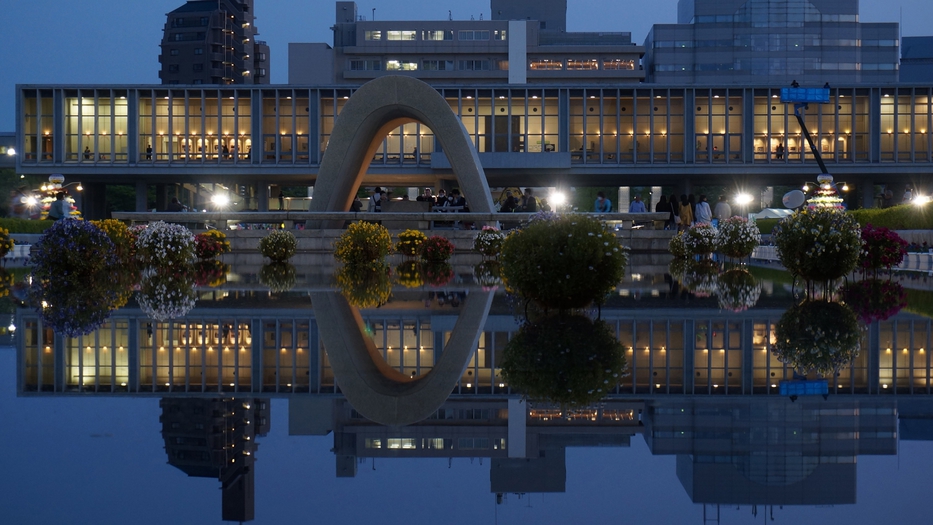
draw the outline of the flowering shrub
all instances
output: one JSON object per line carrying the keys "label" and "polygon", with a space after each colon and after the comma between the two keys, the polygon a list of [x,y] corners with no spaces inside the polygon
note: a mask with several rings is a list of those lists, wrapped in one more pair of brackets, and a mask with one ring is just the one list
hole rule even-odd
{"label": "flowering shrub", "polygon": [[274,262],[269,264],[265,264],[260,268],[259,277],[259,282],[269,288],[270,292],[275,293],[280,293],[287,292],[293,288],[296,282],[296,268],[292,265],[286,262]]}
{"label": "flowering shrub", "polygon": [[623,277],[627,255],[612,231],[599,221],[591,217],[570,215],[551,221],[539,221],[509,235],[504,241],[500,258],[503,278],[508,287],[516,290],[526,298],[539,303],[546,308],[570,309],[584,307],[595,301],[602,301]]}
{"label": "flowering shrub", "polygon": [[889,269],[900,264],[906,255],[908,243],[895,232],[887,228],[874,226],[867,223],[861,230],[862,245],[857,265],[864,271],[884,269]]}
{"label": "flowering shrub", "polygon": [[392,284],[390,277],[390,269],[385,263],[379,264],[355,265],[345,265],[337,271],[336,278],[338,290],[344,295],[351,304],[360,308],[375,308],[386,304],[391,296]]}
{"label": "flowering shrub", "polygon": [[718,245],[718,232],[711,224],[705,223],[700,223],[689,228],[684,234],[684,244],[686,248],[688,256],[703,255],[708,255],[715,251]]}
{"label": "flowering shrub", "polygon": [[480,286],[485,290],[495,289],[502,282],[501,275],[501,266],[498,261],[493,260],[489,261],[484,261],[474,266],[473,271],[474,282]]}
{"label": "flowering shrub", "polygon": [[230,266],[215,259],[197,261],[194,265],[194,282],[197,287],[215,287],[220,286],[227,282],[226,276]]}
{"label": "flowering shrub", "polygon": [[876,321],[884,321],[896,314],[903,308],[907,306],[907,291],[898,283],[886,280],[870,279],[860,281],[848,284],[841,291],[847,305],[857,314],[859,320],[866,324]]}
{"label": "flowering shrub", "polygon": [[195,238],[195,251],[196,255],[199,260],[208,260],[231,251],[230,243],[222,231],[214,229],[198,234]]}
{"label": "flowering shrub", "polygon": [[739,259],[748,257],[760,243],[760,232],[757,225],[742,217],[734,216],[720,222],[718,236],[718,251],[727,257]]}
{"label": "flowering shrub", "polygon": [[0,298],[5,297],[9,295],[11,290],[14,285],[14,274],[10,272],[3,268],[0,268]]}
{"label": "flowering shrub", "polygon": [[484,226],[476,235],[474,242],[473,249],[486,257],[494,258],[499,256],[506,235],[497,228],[490,226]]}
{"label": "flowering shrub", "polygon": [[140,231],[137,241],[137,256],[146,266],[181,266],[188,265],[194,258],[194,236],[188,229],[181,225],[157,221]]}
{"label": "flowering shrub", "polygon": [[297,240],[293,234],[287,230],[273,230],[267,236],[260,240],[259,248],[261,254],[274,262],[282,262],[286,261],[296,253],[297,247]]}
{"label": "flowering shrub", "polygon": [[787,364],[799,373],[804,375],[814,372],[825,377],[833,374],[840,368],[849,364],[858,354],[860,347],[860,337],[856,315],[847,307],[838,303],[822,301],[805,301],[790,308],[780,318],[775,328],[777,341],[774,347],[774,352],[780,362]]}
{"label": "flowering shrub", "polygon": [[669,251],[675,258],[680,259],[687,258],[689,255],[685,241],[685,232],[677,232],[671,239],[669,246]]}
{"label": "flowering shrub", "polygon": [[422,269],[425,283],[433,287],[442,287],[446,285],[453,279],[454,275],[452,266],[446,262],[426,262]]}
{"label": "flowering shrub", "polygon": [[99,328],[107,318],[119,299],[121,282],[113,277],[121,268],[113,243],[105,232],[90,222],[74,220],[61,220],[55,222],[32,248],[31,261],[31,286],[28,292],[30,301],[41,315],[43,322],[57,333],[70,337],[85,335]]}
{"label": "flowering shrub", "polygon": [[14,246],[14,242],[11,238],[7,229],[0,227],[0,258],[4,257],[13,250]]}
{"label": "flowering shrub", "polygon": [[415,257],[420,256],[422,244],[427,238],[425,234],[418,230],[408,229],[398,234],[398,241],[395,246],[395,250],[399,253],[407,257]]}
{"label": "flowering shrub", "polygon": [[857,223],[851,216],[830,208],[803,209],[783,219],[774,227],[772,234],[781,263],[793,274],[800,276],[809,281],[825,282],[837,279],[849,273],[855,268],[861,249],[860,231]]}
{"label": "flowering shrub", "polygon": [[560,220],[561,216],[559,213],[553,211],[538,211],[523,225],[527,226],[537,222],[547,222]]}
{"label": "flowering shrub", "polygon": [[196,298],[192,268],[188,265],[181,267],[166,268],[162,267],[149,267],[142,272],[142,279],[137,297],[139,305],[144,314],[151,319],[161,321],[184,317],[195,306]]}
{"label": "flowering shrub", "polygon": [[736,312],[740,312],[755,306],[760,296],[762,290],[761,285],[754,276],[745,270],[739,269],[731,269],[719,275],[717,288],[718,304],[721,309]]}
{"label": "flowering shrub", "polygon": [[97,221],[90,221],[96,226],[106,233],[113,243],[116,254],[122,264],[135,264],[136,253],[137,249],[136,246],[138,238],[138,230],[129,228],[123,221],[112,219],[108,219]]}
{"label": "flowering shrub", "polygon": [[436,235],[425,240],[422,245],[421,258],[426,261],[431,262],[445,262],[449,260],[453,254],[454,250],[454,245],[446,238],[442,236]]}
{"label": "flowering shrub", "polygon": [[397,283],[407,288],[418,288],[423,286],[424,282],[422,274],[421,264],[416,261],[408,260],[403,262],[395,268],[395,278]]}
{"label": "flowering shrub", "polygon": [[523,325],[505,347],[502,360],[502,375],[510,387],[523,393],[528,399],[568,405],[585,405],[597,402],[617,386],[620,378],[628,374],[623,348],[611,327],[603,321],[594,321],[579,314],[554,318]]}
{"label": "flowering shrub", "polygon": [[369,265],[373,267],[384,267],[383,259],[392,252],[392,242],[390,233],[384,226],[367,222],[352,222],[346,230],[334,243],[334,257],[348,265]]}

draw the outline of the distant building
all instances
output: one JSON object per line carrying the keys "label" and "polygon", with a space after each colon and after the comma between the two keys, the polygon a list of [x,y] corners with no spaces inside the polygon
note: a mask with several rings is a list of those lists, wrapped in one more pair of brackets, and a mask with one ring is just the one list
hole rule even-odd
{"label": "distant building", "polygon": [[202,1],[191,1],[167,14],[159,61],[163,65],[159,75],[163,84],[269,84],[269,48],[264,41],[254,40],[258,32],[254,24],[253,0],[206,0]]}
{"label": "distant building", "polygon": [[859,23],[859,0],[678,0],[678,24],[655,24],[646,39],[644,65],[649,82],[667,84],[730,84],[785,85],[795,80],[804,85],[896,82],[898,73],[898,25],[894,23]]}
{"label": "distant building", "polygon": [[270,429],[269,414],[269,401],[249,398],[164,398],[160,400],[162,431],[168,462],[191,477],[203,477],[216,478],[221,482],[222,495],[222,519],[226,521],[249,521],[254,519],[255,507],[254,493],[255,475],[255,453],[258,448],[256,437],[266,435]]}
{"label": "distant building", "polygon": [[933,83],[933,36],[925,36],[923,37],[903,37],[901,48],[900,81],[906,83]]}
{"label": "distant building", "polygon": [[[566,0],[518,1],[491,0],[492,20],[394,21],[372,21],[358,15],[356,2],[341,1],[336,3],[333,49],[325,49],[319,44],[289,44],[289,84],[333,83],[358,85],[382,75],[408,75],[433,83],[463,82],[500,84],[569,83],[609,84],[636,83],[645,79],[639,63],[644,49],[632,43],[630,32],[595,33],[566,31]],[[332,64],[327,55],[332,55],[333,75],[328,77],[324,69]]]}
{"label": "distant building", "polygon": [[16,160],[15,154],[16,154],[15,146],[16,142],[16,136],[15,132],[0,132],[0,169],[6,168],[13,169],[15,168]]}

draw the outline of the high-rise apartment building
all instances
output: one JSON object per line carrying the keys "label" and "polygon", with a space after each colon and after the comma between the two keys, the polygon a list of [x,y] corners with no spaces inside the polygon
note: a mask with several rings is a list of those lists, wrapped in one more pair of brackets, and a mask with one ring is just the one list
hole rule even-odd
{"label": "high-rise apartment building", "polygon": [[258,32],[254,24],[253,0],[205,0],[201,1],[190,1],[168,14],[161,46],[160,61],[162,68],[159,74],[163,84],[269,84],[269,48],[266,43],[255,39]]}
{"label": "high-rise apartment building", "polygon": [[897,82],[899,26],[895,23],[860,23],[858,0],[678,0],[678,24],[655,24],[645,40],[644,68],[649,82],[665,84],[690,84],[713,85],[732,84],[785,85],[794,80],[807,85]]}

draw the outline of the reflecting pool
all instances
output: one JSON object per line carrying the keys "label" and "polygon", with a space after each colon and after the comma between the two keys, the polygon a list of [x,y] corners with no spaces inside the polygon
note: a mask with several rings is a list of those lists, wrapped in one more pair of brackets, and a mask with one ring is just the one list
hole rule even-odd
{"label": "reflecting pool", "polygon": [[[222,279],[215,275],[194,285],[194,306],[174,318],[155,319],[138,292],[91,334],[69,338],[56,334],[33,308],[12,306],[0,324],[16,327],[0,351],[0,412],[6,416],[0,439],[6,450],[0,500],[5,523],[219,523],[224,521],[360,523],[369,520],[392,523],[770,523],[926,523],[933,443],[933,398],[929,352],[933,330],[933,278],[919,273],[895,276],[904,294],[881,282],[861,287],[895,297],[888,303],[856,291],[834,297],[858,323],[851,330],[834,309],[801,307],[801,293],[788,276],[769,267],[722,270],[668,268],[666,262],[635,258],[628,276],[602,307],[584,313],[606,324],[622,346],[626,368],[601,401],[584,405],[555,405],[523,397],[502,374],[506,346],[521,331],[526,309],[476,260],[455,260],[449,271],[417,276],[398,260],[381,306],[357,308],[353,293],[341,294],[332,267],[314,265],[268,268],[236,264]],[[826,344],[824,334],[813,343],[814,318],[829,315],[836,338],[854,346],[834,374],[807,374],[796,350]]]}

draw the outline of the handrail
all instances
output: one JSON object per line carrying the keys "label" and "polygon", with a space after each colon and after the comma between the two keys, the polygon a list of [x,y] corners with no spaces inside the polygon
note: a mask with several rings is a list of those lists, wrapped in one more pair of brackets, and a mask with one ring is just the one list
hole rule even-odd
{"label": "handrail", "polygon": [[[281,211],[259,212],[222,212],[112,212],[112,218],[119,220],[146,222],[161,220],[168,222],[202,222],[219,221],[268,222],[320,220],[366,220],[370,221],[387,220],[419,220],[426,221],[437,220],[445,215],[441,212],[311,212]],[[462,221],[518,221],[529,220],[537,214],[520,212],[509,213],[461,212],[454,212],[453,216]],[[606,221],[667,221],[670,212],[646,212],[644,213],[579,213]]]}

